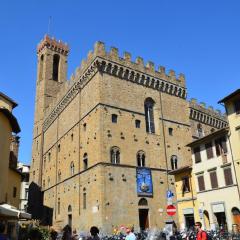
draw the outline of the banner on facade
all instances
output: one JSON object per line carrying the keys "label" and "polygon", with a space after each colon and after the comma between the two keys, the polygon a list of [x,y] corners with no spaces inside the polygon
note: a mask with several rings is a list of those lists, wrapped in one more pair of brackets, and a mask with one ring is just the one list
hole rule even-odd
{"label": "banner on facade", "polygon": [[136,171],[137,179],[136,177],[137,185],[137,192],[138,196],[153,196],[153,186],[152,181],[151,170],[147,168],[137,168]]}

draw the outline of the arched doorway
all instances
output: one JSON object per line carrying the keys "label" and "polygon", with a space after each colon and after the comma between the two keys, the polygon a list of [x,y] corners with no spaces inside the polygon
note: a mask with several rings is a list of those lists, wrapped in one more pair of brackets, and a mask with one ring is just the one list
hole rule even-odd
{"label": "arched doorway", "polygon": [[149,212],[148,203],[147,199],[143,198],[141,198],[138,203],[139,209],[139,226],[141,230],[144,230],[149,228],[149,219],[148,214]]}
{"label": "arched doorway", "polygon": [[71,228],[72,226],[72,208],[70,204],[68,207],[68,224]]}
{"label": "arched doorway", "polygon": [[205,229],[210,230],[210,224],[209,215],[208,211],[204,210],[203,213],[204,222],[205,226]]}
{"label": "arched doorway", "polygon": [[231,211],[232,213],[233,224],[237,224],[239,226],[237,226],[239,229],[240,225],[240,212],[238,208],[237,207],[233,207]]}

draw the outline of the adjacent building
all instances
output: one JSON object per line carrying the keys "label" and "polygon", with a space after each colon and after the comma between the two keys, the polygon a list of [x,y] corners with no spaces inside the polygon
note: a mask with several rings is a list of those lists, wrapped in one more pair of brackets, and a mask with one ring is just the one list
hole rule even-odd
{"label": "adjacent building", "polygon": [[235,168],[229,140],[229,128],[224,128],[213,133],[195,141],[187,145],[192,148],[192,173],[196,184],[197,198],[199,206],[199,211],[201,220],[205,229],[215,229],[224,228],[230,231],[232,230],[234,224],[240,224],[239,220],[240,214],[239,210],[240,208],[240,201]]}
{"label": "adjacent building", "polygon": [[175,179],[176,198],[179,226],[180,230],[185,230],[194,229],[194,225],[196,221],[200,221],[200,216],[201,214],[198,201],[197,198],[197,194],[195,184],[195,178],[193,177],[192,170],[192,166],[190,165],[188,166],[184,166],[180,168],[173,170],[169,172],[170,175],[174,175]]}
{"label": "adjacent building", "polygon": [[4,94],[0,92],[0,157],[0,221],[5,223],[7,227],[7,232],[11,239],[16,239],[15,228],[16,230],[16,220],[18,217],[18,213],[14,210],[9,209],[13,207],[18,209],[20,201],[20,193],[21,173],[17,169],[17,162],[19,142],[19,137],[16,135],[20,132],[20,128],[17,120],[12,112],[17,105],[17,103],[10,98]]}
{"label": "adjacent building", "polygon": [[27,211],[28,201],[29,183],[29,178],[30,166],[26,164],[20,163],[18,163],[18,169],[22,174],[21,180],[20,197],[20,204],[19,209],[26,212]]}
{"label": "adjacent building", "polygon": [[240,89],[238,89],[232,93],[221,100],[220,99],[219,103],[224,103],[228,120],[229,128],[230,149],[232,152],[234,165],[236,172],[237,180],[239,188],[239,192],[240,190],[240,153],[239,149],[240,141]]}
{"label": "adjacent building", "polygon": [[[39,197],[39,202],[43,199],[42,206],[52,210],[53,215],[43,216],[39,218],[50,218],[53,225],[60,228],[68,223],[75,229],[88,230],[91,225],[97,225],[105,232],[111,232],[114,227],[126,224],[134,225],[136,230],[152,227],[162,228],[168,218],[165,211],[167,203],[166,194],[167,189],[174,191],[174,178],[168,176],[168,170],[182,167],[191,164],[191,152],[186,146],[192,139],[196,131],[200,129],[205,132],[219,129],[227,124],[225,118],[219,113],[212,109],[207,109],[195,102],[188,102],[186,98],[187,89],[184,74],[177,76],[172,69],[167,73],[164,67],[160,66],[156,72],[153,62],[145,64],[142,58],[138,56],[134,62],[130,53],[125,52],[121,58],[118,53],[118,48],[112,47],[108,53],[103,42],[97,42],[81,65],[71,77],[68,82],[67,77],[67,59],[69,52],[69,48],[67,44],[45,36],[37,48],[38,62],[38,72],[36,86],[34,128],[32,148],[32,160],[30,174],[30,184]],[[36,209],[36,196],[29,191],[29,208],[36,213],[42,210]],[[165,209],[160,218],[158,209]]]}

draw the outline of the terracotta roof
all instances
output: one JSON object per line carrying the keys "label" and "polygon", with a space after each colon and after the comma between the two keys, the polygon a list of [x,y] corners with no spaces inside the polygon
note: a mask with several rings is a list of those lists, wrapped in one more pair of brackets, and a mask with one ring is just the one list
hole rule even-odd
{"label": "terracotta roof", "polygon": [[13,132],[17,134],[18,133],[22,130],[20,128],[17,120],[14,116],[8,109],[4,108],[0,108],[0,112],[4,114],[5,116],[6,117],[7,117],[11,125],[12,129]]}
{"label": "terracotta roof", "polygon": [[237,95],[240,95],[240,89],[237,89],[237,90],[233,92],[224,98],[217,102],[220,103],[224,103]]}

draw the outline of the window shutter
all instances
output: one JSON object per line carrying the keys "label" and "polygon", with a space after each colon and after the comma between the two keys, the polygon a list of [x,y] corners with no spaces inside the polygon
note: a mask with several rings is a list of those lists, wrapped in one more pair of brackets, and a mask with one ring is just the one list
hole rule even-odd
{"label": "window shutter", "polygon": [[218,183],[216,171],[212,171],[211,173],[210,171],[210,175],[211,185],[213,189],[216,188],[218,188]]}
{"label": "window shutter", "polygon": [[196,163],[202,162],[201,161],[200,148],[201,147],[198,147],[194,148],[195,162]]}
{"label": "window shutter", "polygon": [[222,148],[224,153],[227,153],[227,148],[226,139],[224,136],[222,139]]}
{"label": "window shutter", "polygon": [[231,168],[225,168],[224,170],[224,174],[226,186],[234,184],[233,183]]}
{"label": "window shutter", "polygon": [[206,144],[205,145],[205,146],[207,154],[207,159],[213,158],[213,152],[212,147],[212,143],[211,142]]}
{"label": "window shutter", "polygon": [[220,143],[219,139],[216,139],[215,141],[216,155],[219,156],[221,155],[220,147]]}
{"label": "window shutter", "polygon": [[198,179],[199,191],[204,191],[205,190],[205,186],[204,177],[202,176],[198,176]]}

